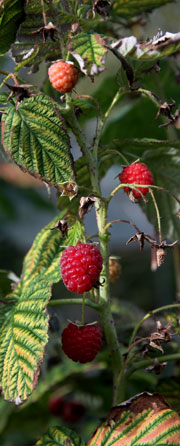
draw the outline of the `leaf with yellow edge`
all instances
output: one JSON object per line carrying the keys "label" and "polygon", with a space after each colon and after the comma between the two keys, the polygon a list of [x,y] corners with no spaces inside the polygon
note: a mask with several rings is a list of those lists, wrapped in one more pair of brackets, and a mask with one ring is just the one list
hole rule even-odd
{"label": "leaf with yellow edge", "polygon": [[63,426],[61,427],[50,427],[48,431],[43,435],[42,439],[37,442],[36,445],[37,446],[85,446],[85,444],[77,434],[69,428]]}
{"label": "leaf with yellow edge", "polygon": [[155,446],[163,446],[167,445],[172,446],[180,446],[180,416],[173,410],[169,406],[162,397],[157,394],[152,394],[144,392],[117,406],[112,408],[106,420],[96,431],[88,443],[88,446]]}

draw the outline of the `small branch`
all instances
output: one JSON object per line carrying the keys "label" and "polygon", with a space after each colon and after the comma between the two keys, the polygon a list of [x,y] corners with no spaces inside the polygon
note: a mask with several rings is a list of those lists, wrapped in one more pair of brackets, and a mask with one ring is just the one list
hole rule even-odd
{"label": "small branch", "polygon": [[[52,306],[69,305],[82,305],[83,303],[83,299],[81,298],[65,298],[63,299],[58,299],[50,300],[48,304],[48,306]],[[92,300],[86,299],[84,300],[84,304],[98,311],[100,310],[100,305],[97,303],[90,301]]]}
{"label": "small branch", "polygon": [[108,230],[113,224],[118,223],[126,223],[130,225],[139,233],[141,232],[135,224],[134,224],[130,221],[122,219],[118,219],[114,220],[110,222],[107,224],[105,229]]}
{"label": "small branch", "polygon": [[153,315],[160,312],[170,310],[168,309],[180,308],[180,303],[175,303],[177,304],[171,304],[157,308],[148,313],[139,321],[135,327],[129,342],[129,347],[132,344],[136,336],[138,331],[144,322]]}
{"label": "small branch", "polygon": [[44,0],[41,0],[42,12],[44,25],[46,26],[47,24],[47,20],[45,11]]}
{"label": "small branch", "polygon": [[151,195],[155,209],[157,217],[158,232],[159,238],[160,244],[162,240],[161,229],[161,224],[159,211],[158,206],[153,192],[150,188],[149,191]]}
{"label": "small branch", "polygon": [[160,363],[166,362],[174,360],[179,360],[180,358],[180,353],[173,353],[175,354],[164,355],[159,357],[155,357],[148,360],[143,360],[136,363],[130,368],[126,375],[126,379],[127,378],[133,373],[139,369],[143,369],[151,365],[153,365],[155,360],[158,360],[159,364]]}

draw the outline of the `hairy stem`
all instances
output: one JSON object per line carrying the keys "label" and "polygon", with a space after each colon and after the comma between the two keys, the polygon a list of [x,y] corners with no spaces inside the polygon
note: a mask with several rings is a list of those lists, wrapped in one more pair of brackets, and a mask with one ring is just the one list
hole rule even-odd
{"label": "hairy stem", "polygon": [[136,363],[130,368],[126,375],[126,379],[127,378],[133,373],[139,369],[143,369],[149,366],[154,364],[155,360],[158,360],[160,364],[161,363],[166,362],[174,360],[179,360],[180,358],[180,352],[178,353],[171,354],[167,355],[164,355],[159,357],[155,357],[147,360],[143,360]]}
{"label": "hairy stem", "polygon": [[[53,299],[49,301],[48,306],[52,306],[69,305],[82,305],[83,303],[83,299],[81,298],[66,298],[62,299]],[[84,299],[84,303],[85,305],[90,307],[98,311],[99,311],[100,307],[100,305],[99,304],[94,302],[89,299],[85,298],[87,299]]]}

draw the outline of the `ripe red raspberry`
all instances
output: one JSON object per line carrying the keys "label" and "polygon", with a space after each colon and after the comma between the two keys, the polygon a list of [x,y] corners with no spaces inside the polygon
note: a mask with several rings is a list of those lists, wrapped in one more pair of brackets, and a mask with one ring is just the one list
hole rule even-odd
{"label": "ripe red raspberry", "polygon": [[[120,181],[125,184],[128,183],[130,184],[133,183],[145,185],[150,185],[154,183],[153,178],[153,177],[147,166],[143,163],[134,163],[124,168],[122,172],[119,176]],[[140,190],[143,195],[147,194],[149,189],[147,188],[138,188],[136,189]],[[137,191],[136,190],[132,190],[132,192],[135,198],[140,198],[141,194]],[[124,190],[128,195],[130,191],[129,187],[125,187]]]}
{"label": "ripe red raspberry", "polygon": [[85,363],[90,362],[94,359],[98,352],[100,348],[102,337],[101,330],[99,326],[95,325],[90,325],[78,326],[70,322],[64,330],[62,334],[62,347],[65,354],[71,359],[76,362]]}
{"label": "ripe red raspberry", "polygon": [[102,267],[102,257],[98,249],[92,245],[80,243],[75,246],[70,246],[64,250],[60,260],[61,274],[64,283],[68,290],[80,294],[88,291],[97,283]]}
{"label": "ripe red raspberry", "polygon": [[51,65],[48,71],[50,81],[55,89],[61,93],[63,93],[70,92],[78,81],[78,71],[74,64],[72,63],[61,61],[57,61]]}
{"label": "ripe red raspberry", "polygon": [[49,408],[50,412],[54,415],[57,416],[61,415],[63,406],[64,403],[62,398],[60,397],[56,397],[58,398],[52,398],[49,403]]}

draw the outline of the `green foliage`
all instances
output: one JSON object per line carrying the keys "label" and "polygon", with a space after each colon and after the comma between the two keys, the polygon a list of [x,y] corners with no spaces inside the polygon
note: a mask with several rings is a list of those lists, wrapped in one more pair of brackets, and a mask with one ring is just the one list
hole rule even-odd
{"label": "green foliage", "polygon": [[3,138],[4,149],[10,154],[15,162],[26,171],[26,170],[37,178],[42,180],[61,189],[61,183],[74,181],[74,175],[72,165],[72,161],[70,153],[70,144],[69,137],[59,110],[57,105],[45,96],[39,95],[22,101],[17,108],[14,106],[10,106],[2,118],[5,126]]}
{"label": "green foliage", "polygon": [[9,49],[15,38],[16,33],[21,22],[23,21],[24,17],[24,7],[25,1],[23,0],[3,0],[5,1],[1,2],[0,9],[0,54],[1,56],[5,54]]}
{"label": "green foliage", "polygon": [[169,378],[164,379],[166,380],[161,379],[158,384],[156,388],[157,392],[164,397],[170,406],[175,410],[179,412],[180,410],[180,393],[179,382],[179,378],[173,377]]}
{"label": "green foliage", "polygon": [[69,429],[65,427],[60,427],[62,428],[56,427],[51,427],[46,434],[43,435],[42,439],[37,442],[36,445],[39,446],[56,446],[56,445],[60,446],[64,446],[65,444],[73,446],[85,446],[85,444],[76,433]]}
{"label": "green foliage", "polygon": [[150,11],[155,8],[157,8],[166,4],[169,3],[173,2],[175,0],[140,0],[142,1],[134,0],[126,0],[120,1],[122,0],[116,0],[113,4],[113,13],[123,17],[128,18],[131,16],[140,14],[141,13],[146,11]]}

